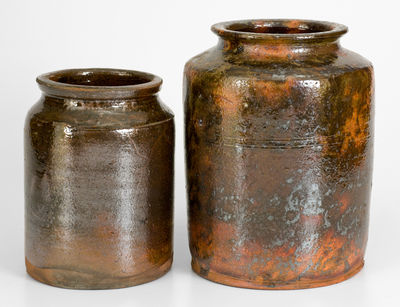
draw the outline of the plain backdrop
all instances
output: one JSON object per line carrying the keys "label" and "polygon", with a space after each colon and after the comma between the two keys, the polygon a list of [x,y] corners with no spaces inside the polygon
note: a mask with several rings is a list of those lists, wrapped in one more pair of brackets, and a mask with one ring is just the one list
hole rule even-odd
{"label": "plain backdrop", "polygon": [[[398,259],[400,252],[399,135],[400,91],[399,78],[400,39],[398,21],[399,8],[396,1],[353,1],[349,0],[281,1],[227,0],[169,1],[71,0],[67,1],[51,0],[20,1],[0,0],[0,231],[0,306],[176,306],[340,306],[400,306],[400,292],[399,288],[400,266]],[[200,278],[191,271],[187,237],[186,203],[183,146],[182,75],[184,63],[193,56],[215,45],[217,38],[209,29],[212,24],[221,21],[250,18],[297,18],[335,21],[349,26],[349,33],[342,38],[343,46],[359,53],[373,62],[376,76],[376,134],[374,179],[370,223],[370,233],[365,267],[358,275],[340,284],[316,289],[289,291],[270,291],[240,289],[216,284]],[[54,70],[80,67],[101,67],[122,68],[147,71],[161,76],[164,82],[160,97],[176,114],[175,247],[174,263],[171,272],[157,281],[127,289],[98,291],[84,291],[60,289],[41,284],[25,274],[23,242],[23,149],[22,134],[25,114],[41,95],[34,80],[37,75]]]}

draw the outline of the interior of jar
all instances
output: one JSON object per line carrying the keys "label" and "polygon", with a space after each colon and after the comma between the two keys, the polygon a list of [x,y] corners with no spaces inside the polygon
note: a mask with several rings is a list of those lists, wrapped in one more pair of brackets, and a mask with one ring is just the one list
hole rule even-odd
{"label": "interior of jar", "polygon": [[77,72],[67,72],[59,74],[56,74],[49,76],[49,79],[53,81],[66,84],[86,86],[128,86],[141,84],[146,83],[151,81],[150,79],[145,77],[129,73],[122,73],[110,71],[81,71]]}
{"label": "interior of jar", "polygon": [[295,34],[316,33],[330,31],[334,28],[326,24],[309,22],[305,23],[301,23],[294,25],[276,22],[265,23],[235,23],[228,26],[225,28],[228,30],[246,33],[255,33],[278,34]]}

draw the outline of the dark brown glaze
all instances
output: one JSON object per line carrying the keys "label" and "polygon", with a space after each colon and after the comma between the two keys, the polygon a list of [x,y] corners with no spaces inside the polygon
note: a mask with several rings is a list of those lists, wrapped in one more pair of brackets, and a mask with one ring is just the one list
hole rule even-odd
{"label": "dark brown glaze", "polygon": [[356,273],[363,267],[368,227],[373,148],[373,70],[370,62],[339,45],[339,37],[347,31],[346,26],[325,22],[298,20],[249,20],[216,24],[211,29],[221,37],[217,46],[191,59],[185,66],[184,87],[190,246],[193,270],[201,276],[216,282],[234,286],[264,289],[293,289],[323,286],[343,281]]}
{"label": "dark brown glaze", "polygon": [[37,81],[44,94],[28,113],[25,128],[25,235],[26,265],[28,273],[37,280],[55,286],[79,289],[102,289],[127,287],[153,280],[168,272],[172,262],[174,132],[173,113],[159,100],[158,93],[162,79],[153,75],[136,71],[103,69],[77,69],[60,71],[39,76]]}

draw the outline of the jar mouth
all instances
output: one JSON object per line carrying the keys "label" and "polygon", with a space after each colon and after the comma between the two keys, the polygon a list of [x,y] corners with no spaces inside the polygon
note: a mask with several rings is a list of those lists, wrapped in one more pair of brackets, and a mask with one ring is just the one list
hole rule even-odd
{"label": "jar mouth", "polygon": [[68,69],[51,72],[40,75],[36,80],[41,90],[48,95],[58,97],[84,99],[120,99],[133,98],[154,95],[159,91],[162,83],[162,79],[155,75],[145,72],[130,70],[103,68],[82,68],[80,69]]}
{"label": "jar mouth", "polygon": [[253,20],[240,20],[217,23],[211,27],[212,31],[224,39],[231,40],[263,40],[272,41],[276,40],[283,41],[304,41],[331,40],[335,40],[347,32],[348,28],[344,25],[336,23],[324,21],[289,19],[257,19]]}

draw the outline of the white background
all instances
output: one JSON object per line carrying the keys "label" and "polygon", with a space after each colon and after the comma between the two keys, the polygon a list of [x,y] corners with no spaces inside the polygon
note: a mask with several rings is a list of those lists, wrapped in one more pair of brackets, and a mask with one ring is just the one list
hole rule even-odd
{"label": "white background", "polygon": [[[399,144],[400,92],[399,77],[400,39],[398,21],[400,10],[395,1],[316,0],[312,1],[247,0],[149,1],[112,1],[0,0],[0,225],[0,306],[179,306],[320,306],[400,306],[400,265],[399,261],[400,247],[400,185]],[[191,57],[214,45],[218,39],[209,29],[212,24],[221,21],[248,18],[299,18],[335,21],[349,26],[349,32],[341,40],[345,47],[361,54],[373,62],[376,75],[376,138],[374,179],[370,226],[370,234],[365,267],[362,272],[349,280],[337,285],[309,290],[283,291],[247,290],[220,285],[204,280],[191,272],[187,236],[183,146],[183,121],[181,93],[183,64]],[[175,111],[177,132],[176,142],[175,249],[174,264],[170,273],[156,281],[136,287],[118,290],[94,291],[65,290],[43,285],[27,276],[25,272],[23,242],[23,147],[22,136],[24,116],[40,95],[34,79],[38,74],[59,69],[79,67],[110,67],[148,71],[160,75],[164,80],[161,98]]]}

